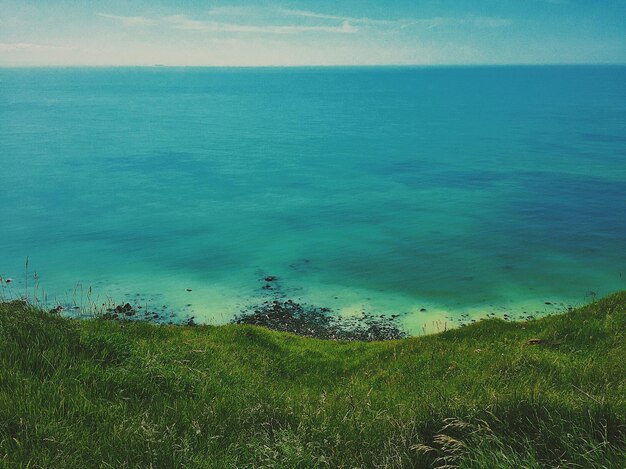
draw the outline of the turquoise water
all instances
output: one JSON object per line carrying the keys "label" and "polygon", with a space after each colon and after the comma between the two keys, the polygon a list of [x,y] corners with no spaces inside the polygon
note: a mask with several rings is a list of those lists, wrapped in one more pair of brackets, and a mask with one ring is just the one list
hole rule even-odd
{"label": "turquoise water", "polygon": [[[415,332],[439,327],[464,315],[543,313],[589,301],[590,297],[626,288],[626,67],[481,67],[460,68],[171,69],[167,68],[91,69],[0,69],[0,275],[14,280],[0,289],[5,297],[25,294],[25,256],[29,256],[29,294],[34,295],[35,271],[50,303],[76,304],[91,286],[93,302],[133,300],[209,323],[224,323],[240,310],[276,294],[350,314],[363,310],[384,314],[399,313],[405,326]],[[262,290],[266,275],[277,275],[276,291]]]}

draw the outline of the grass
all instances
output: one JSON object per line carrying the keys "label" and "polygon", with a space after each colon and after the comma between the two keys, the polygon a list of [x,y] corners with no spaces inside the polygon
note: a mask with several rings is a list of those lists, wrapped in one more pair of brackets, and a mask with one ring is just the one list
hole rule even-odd
{"label": "grass", "polygon": [[[510,323],[494,319],[436,335],[385,342],[335,342],[306,338],[247,325],[183,327],[96,320],[79,321],[60,318],[19,302],[0,304],[0,467],[56,468],[73,467],[209,467],[352,467],[583,468],[625,468],[626,455],[626,291],[565,314],[523,323]],[[539,344],[529,345],[530,339],[540,339]]]}

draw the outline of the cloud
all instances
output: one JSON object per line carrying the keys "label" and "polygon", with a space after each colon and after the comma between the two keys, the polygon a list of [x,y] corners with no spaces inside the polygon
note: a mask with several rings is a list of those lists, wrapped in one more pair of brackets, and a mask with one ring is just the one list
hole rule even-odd
{"label": "cloud", "polygon": [[[120,22],[126,26],[132,26],[158,23],[168,25],[175,29],[190,31],[245,33],[270,34],[291,34],[307,32],[350,33],[355,33],[359,29],[344,19],[340,25],[256,25],[211,21],[193,19],[181,14],[154,19],[141,16],[123,16],[104,13],[98,13],[99,16]],[[241,13],[248,10],[243,8],[229,7],[211,9],[210,14],[227,14]]]}
{"label": "cloud", "polygon": [[126,26],[144,25],[153,23],[155,21],[147,17],[139,16],[127,16],[115,15],[104,13],[98,13],[98,16],[105,18],[114,20],[120,22]]}
{"label": "cloud", "polygon": [[294,34],[312,32],[339,33],[348,34],[358,32],[362,27],[371,26],[386,26],[390,29],[403,29],[416,26],[431,29],[459,26],[468,26],[478,28],[499,28],[511,24],[511,20],[504,18],[480,16],[452,17],[435,17],[419,19],[399,19],[395,20],[335,15],[315,12],[306,10],[257,8],[226,6],[213,8],[208,12],[211,17],[228,16],[246,17],[259,16],[260,12],[272,14],[272,20],[276,20],[276,15],[303,18],[325,20],[320,24],[288,24],[284,25],[266,24],[250,24],[238,22],[217,21],[216,19],[206,20],[195,19],[182,14],[178,14],[154,19],[141,16],[123,16],[104,13],[98,13],[99,16],[120,22],[126,26],[132,26],[152,24],[165,25],[174,29],[189,31],[233,33],[268,34]]}
{"label": "cloud", "polygon": [[0,43],[0,51],[37,51],[50,50],[69,49],[66,47],[58,46],[46,44],[22,43]]}
{"label": "cloud", "polygon": [[185,15],[172,15],[158,19],[157,20],[139,16],[134,17],[122,16],[99,13],[99,16],[119,21],[128,26],[156,23],[164,24],[176,29],[190,31],[217,32],[246,33],[269,34],[291,34],[307,32],[350,33],[356,33],[359,29],[348,21],[343,21],[338,25],[255,25],[191,19]]}
{"label": "cloud", "polygon": [[225,15],[234,16],[232,15],[241,16],[249,16],[257,14],[260,11],[268,10],[266,8],[262,8],[246,6],[220,6],[211,8],[208,12],[209,15]]}
{"label": "cloud", "polygon": [[211,21],[202,21],[191,19],[183,15],[175,15],[162,19],[173,27],[177,29],[192,31],[223,32],[242,33],[277,34],[291,34],[305,32],[351,33],[357,32],[358,28],[352,25],[347,21],[342,22],[340,26],[314,26],[292,25],[252,25]]}
{"label": "cloud", "polygon": [[[278,11],[283,15],[333,20],[347,21],[352,24],[375,25],[395,25],[401,28],[406,28],[410,26],[423,26],[431,29],[439,27],[450,26],[467,25],[482,28],[496,28],[506,26],[511,24],[511,20],[505,18],[480,16],[454,17],[435,17],[419,19],[406,19],[389,20],[333,15],[304,10],[282,9]],[[566,1],[564,0],[551,0],[554,1]]]}
{"label": "cloud", "polygon": [[335,20],[360,24],[369,24],[392,25],[408,21],[406,20],[389,20],[375,19],[364,17],[355,17],[326,14],[303,10],[285,9],[281,9],[277,11],[283,15],[290,16]]}

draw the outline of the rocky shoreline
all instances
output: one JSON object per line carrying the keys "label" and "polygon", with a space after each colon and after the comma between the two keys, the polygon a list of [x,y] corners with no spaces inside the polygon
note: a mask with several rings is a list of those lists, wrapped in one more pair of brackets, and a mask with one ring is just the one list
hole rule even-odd
{"label": "rocky shoreline", "polygon": [[395,319],[399,316],[374,315],[363,313],[359,316],[344,317],[333,315],[331,308],[319,307],[297,303],[292,300],[268,300],[250,311],[243,312],[230,322],[237,324],[259,325],[277,331],[288,332],[307,337],[330,340],[357,341],[370,341],[393,340],[404,338],[409,335],[401,330]]}
{"label": "rocky shoreline", "polygon": [[[263,285],[259,288],[267,299],[260,304],[245,308],[229,322],[233,324],[244,324],[261,326],[277,331],[288,332],[307,337],[329,340],[358,341],[373,341],[401,339],[409,335],[400,328],[397,319],[400,315],[376,315],[363,312],[357,316],[345,317],[334,315],[331,308],[315,306],[297,302],[291,299],[286,299],[278,281],[278,277],[274,275],[264,275],[259,280]],[[147,306],[137,305],[126,303],[109,306],[99,317],[104,320],[127,321],[139,321],[143,320],[162,324],[196,326],[195,316],[188,316],[184,318],[178,318],[174,315],[168,316],[162,312],[149,310]],[[49,313],[61,313],[63,309],[59,307],[51,309]]]}
{"label": "rocky shoreline", "polygon": [[[363,310],[353,315],[343,315],[329,307],[310,304],[298,297],[300,289],[284,286],[281,278],[260,269],[257,274],[257,288],[256,301],[240,304],[239,310],[228,322],[232,324],[249,324],[308,337],[330,340],[361,341],[395,340],[410,336],[401,319],[407,314],[401,311],[394,311],[384,314]],[[96,318],[126,322],[143,321],[164,325],[197,326],[195,313],[191,302],[174,310],[164,303],[162,295],[147,296],[140,293],[125,295],[120,303],[108,298],[107,303],[97,304],[92,299],[91,286],[87,294],[87,308],[78,306],[76,301],[56,304],[49,312],[79,319],[86,318]],[[447,317],[441,328],[446,329],[447,325],[462,327],[481,320],[499,317],[506,321],[529,321],[549,314],[574,310],[572,305],[552,300],[543,300],[545,311],[531,309],[517,312],[491,304],[482,316],[470,317],[468,313]],[[5,288],[13,285],[13,278],[3,278],[2,283]],[[80,304],[84,304],[82,300],[82,290],[76,290],[75,296],[80,293]],[[41,301],[35,295],[33,304],[41,305]],[[428,311],[423,305],[418,311],[424,313]],[[193,292],[192,288],[186,288],[186,292]],[[589,292],[593,299],[596,292]],[[31,299],[23,296],[26,301]]]}

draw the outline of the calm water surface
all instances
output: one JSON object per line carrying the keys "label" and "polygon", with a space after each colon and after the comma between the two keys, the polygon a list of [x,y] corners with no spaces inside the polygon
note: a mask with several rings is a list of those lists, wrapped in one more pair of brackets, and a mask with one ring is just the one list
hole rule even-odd
{"label": "calm water surface", "polygon": [[[512,67],[508,68],[222,69],[0,69],[0,275],[15,279],[0,289],[5,297],[24,294],[25,257],[29,256],[31,296],[35,270],[50,300],[70,305],[91,286],[95,302],[133,300],[205,322],[224,323],[239,311],[275,294],[334,309],[340,315],[366,310],[383,314],[400,313],[404,325],[413,332],[440,327],[465,315],[543,313],[588,301],[593,292],[599,295],[626,288],[626,67]],[[266,275],[277,275],[274,292],[262,289]]]}

